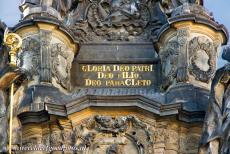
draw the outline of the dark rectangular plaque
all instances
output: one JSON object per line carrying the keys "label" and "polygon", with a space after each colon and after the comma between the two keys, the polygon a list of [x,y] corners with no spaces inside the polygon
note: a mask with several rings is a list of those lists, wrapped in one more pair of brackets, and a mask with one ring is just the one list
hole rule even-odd
{"label": "dark rectangular plaque", "polygon": [[78,77],[78,83],[80,86],[89,87],[148,87],[153,86],[155,65],[151,64],[78,64],[79,68],[78,69],[79,73],[77,79]]}

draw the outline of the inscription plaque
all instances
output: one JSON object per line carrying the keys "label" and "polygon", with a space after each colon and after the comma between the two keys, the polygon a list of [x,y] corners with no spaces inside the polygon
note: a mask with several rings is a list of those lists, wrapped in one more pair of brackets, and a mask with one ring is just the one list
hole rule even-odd
{"label": "inscription plaque", "polygon": [[79,66],[80,76],[80,81],[84,82],[79,84],[83,85],[81,86],[92,87],[148,87],[152,85],[153,83],[153,79],[154,65],[152,64],[80,64]]}

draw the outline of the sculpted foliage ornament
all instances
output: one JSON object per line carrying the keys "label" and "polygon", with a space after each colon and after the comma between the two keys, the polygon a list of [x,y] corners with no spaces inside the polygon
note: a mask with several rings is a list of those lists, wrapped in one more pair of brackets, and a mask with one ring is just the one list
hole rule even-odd
{"label": "sculpted foliage ornament", "polygon": [[190,41],[189,46],[190,55],[189,57],[190,61],[190,65],[189,70],[192,75],[198,80],[204,82],[208,82],[211,78],[213,75],[215,71],[215,61],[214,48],[213,43],[208,40],[207,38],[203,37],[195,37]]}

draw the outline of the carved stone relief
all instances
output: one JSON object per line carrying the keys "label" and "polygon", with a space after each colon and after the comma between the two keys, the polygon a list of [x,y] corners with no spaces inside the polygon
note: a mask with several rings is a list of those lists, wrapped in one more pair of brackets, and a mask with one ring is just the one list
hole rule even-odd
{"label": "carved stone relief", "polygon": [[[72,147],[84,148],[84,150],[77,151],[71,150],[66,150],[64,153],[93,154],[125,154],[129,153],[134,154],[172,153],[197,153],[199,137],[199,134],[193,133],[187,127],[185,128],[177,123],[173,123],[166,121],[157,122],[157,123],[148,124],[141,121],[137,118],[133,116],[116,116],[118,117],[96,115],[90,118],[84,119],[80,123],[74,124],[69,119],[58,119],[42,124],[42,130],[38,133],[32,133],[41,128],[41,125],[38,126],[28,127],[24,131],[23,142],[23,146],[36,146],[40,145],[44,146],[63,147],[73,146]],[[178,131],[181,129],[187,129],[188,131],[184,132]]]}
{"label": "carved stone relief", "polygon": [[133,35],[133,36],[140,35],[150,19],[150,13],[147,6],[140,2],[141,1],[134,0],[130,1],[120,0],[113,0],[110,2],[102,0],[97,3],[93,2],[93,4],[89,7],[87,15],[88,21],[91,27],[93,27],[93,31],[99,36],[103,36],[107,38],[109,40],[123,40],[128,39],[128,36]]}
{"label": "carved stone relief", "polygon": [[88,41],[124,41],[150,39],[151,37],[150,33],[151,30],[155,31],[163,25],[160,20],[151,13],[152,7],[157,3],[153,1],[137,0],[133,0],[129,1],[125,0],[114,0],[110,1],[106,0],[93,1],[89,1],[80,1],[76,10],[72,11],[69,15],[67,22],[71,29],[75,34],[76,38],[83,42]]}
{"label": "carved stone relief", "polygon": [[176,77],[177,70],[177,66],[179,51],[179,44],[177,40],[172,40],[167,43],[165,47],[163,47],[160,51],[160,57],[162,61],[162,70],[164,78],[165,78],[163,88],[167,88],[168,86],[172,84],[173,81]]}
{"label": "carved stone relief", "polygon": [[41,51],[40,55],[41,53],[40,59],[41,63],[40,68],[40,82],[51,82],[51,69],[50,65],[51,61],[50,62],[51,58],[51,53],[50,49],[51,50],[50,44],[51,46],[52,33],[49,31],[41,30],[40,33],[39,37],[40,39],[40,44],[41,48],[40,53]]}
{"label": "carved stone relief", "polygon": [[177,32],[177,40],[179,44],[179,52],[177,70],[177,82],[186,82],[188,79],[188,65],[187,56],[188,51],[187,47],[188,39],[190,36],[190,30],[187,28],[181,28],[183,29],[178,29]]}
{"label": "carved stone relief", "polygon": [[61,84],[64,88],[68,88],[70,85],[69,86],[70,78],[70,71],[72,64],[72,63],[74,56],[73,52],[69,51],[69,50],[66,45],[59,43],[54,43],[56,44],[52,44],[51,49],[51,55],[52,67],[51,65],[52,69],[52,74],[55,78],[57,82]]}
{"label": "carved stone relief", "polygon": [[59,147],[64,145],[65,147],[72,146],[73,146],[74,140],[75,135],[76,135],[74,131],[73,130],[71,121],[67,120],[63,121],[64,120],[57,120],[53,122],[52,122],[45,128],[43,128],[42,141],[42,145],[49,146]]}
{"label": "carved stone relief", "polygon": [[72,66],[72,62],[74,57],[74,52],[59,40],[53,37],[51,32],[47,31],[41,30],[39,34],[26,37],[23,41],[22,50],[18,53],[17,58],[17,63],[18,67],[24,71],[27,76],[28,80],[35,80],[41,82],[47,82],[52,83],[53,79],[65,89],[67,89],[71,86],[69,85],[70,75],[70,70]]}
{"label": "carved stone relief", "polygon": [[213,75],[215,71],[215,63],[214,48],[213,43],[209,41],[210,40],[205,37],[201,36],[200,37],[196,37],[192,39],[189,43],[189,49],[190,53],[189,58],[190,65],[189,69],[190,73],[191,74],[198,80],[204,82],[208,82],[211,78]]}
{"label": "carved stone relief", "polygon": [[100,116],[99,115],[88,119],[79,126],[74,128],[77,133],[76,144],[79,145],[86,145],[87,149],[85,153],[92,154],[90,153],[107,154],[111,154],[115,153],[120,154],[130,153],[135,154],[149,154],[153,153],[153,144],[152,133],[148,125],[144,124],[135,117],[131,116],[118,117]]}
{"label": "carved stone relief", "polygon": [[22,69],[27,75],[28,78],[31,79],[32,79],[32,77],[37,75],[39,74],[40,58],[40,42],[36,38],[30,37],[28,37],[23,40],[22,48],[21,52],[18,53],[18,57],[17,62],[18,67]]}

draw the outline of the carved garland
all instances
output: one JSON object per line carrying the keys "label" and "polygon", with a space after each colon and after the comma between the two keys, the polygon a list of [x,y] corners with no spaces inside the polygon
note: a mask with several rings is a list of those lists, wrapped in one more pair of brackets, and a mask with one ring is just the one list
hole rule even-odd
{"label": "carved garland", "polygon": [[[213,54],[215,52],[213,51],[214,49],[213,45],[207,38],[203,37],[196,37],[192,39],[189,44],[189,49],[190,53],[193,53],[190,56],[190,65],[189,70],[192,75],[198,80],[202,81],[203,82],[208,82],[213,75],[215,71],[215,62],[214,58],[215,58]],[[201,70],[197,65],[195,61],[197,58],[197,53],[199,50],[203,50],[207,54],[209,58],[208,61],[209,69],[206,71]]]}

